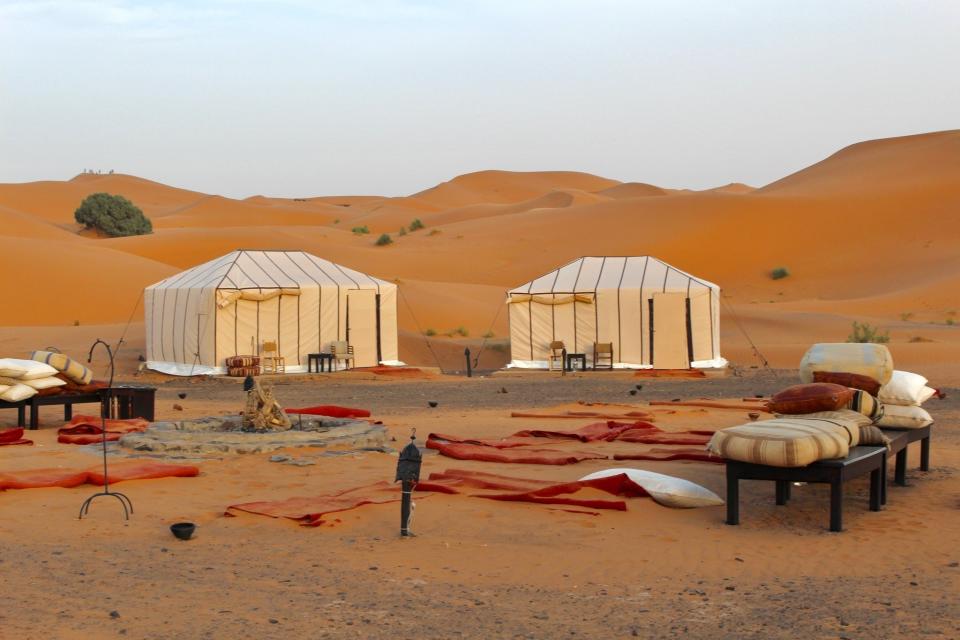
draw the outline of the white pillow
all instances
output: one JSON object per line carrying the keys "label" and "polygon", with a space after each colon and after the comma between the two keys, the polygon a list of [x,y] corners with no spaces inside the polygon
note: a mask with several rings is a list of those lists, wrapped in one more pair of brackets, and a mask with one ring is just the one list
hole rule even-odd
{"label": "white pillow", "polygon": [[920,393],[918,397],[918,404],[922,405],[925,402],[937,394],[937,390],[932,388],[928,386],[924,386]]}
{"label": "white pillow", "polygon": [[879,391],[878,397],[883,404],[904,406],[919,405],[922,401],[922,394],[928,381],[924,376],[918,374],[899,370],[894,370],[890,381],[883,385]]}
{"label": "white pillow", "polygon": [[918,406],[884,405],[884,415],[876,424],[881,427],[905,429],[919,429],[933,423],[933,419],[927,411]]}
{"label": "white pillow", "polygon": [[0,399],[10,402],[16,402],[27,399],[37,394],[37,390],[23,384],[17,384],[9,387],[7,390],[0,394]]}
{"label": "white pillow", "polygon": [[0,376],[15,378],[25,380],[55,376],[59,372],[53,367],[44,363],[32,360],[27,360],[8,358],[0,359]]}
{"label": "white pillow", "polygon": [[0,397],[4,393],[9,389],[10,389],[10,385],[4,385],[0,384]]}
{"label": "white pillow", "polygon": [[687,480],[653,472],[628,468],[614,468],[596,472],[579,479],[588,480],[624,474],[632,481],[645,489],[656,502],[665,506],[685,508],[723,505],[724,501],[714,493],[702,486]]}
{"label": "white pillow", "polygon": [[54,377],[43,377],[45,378],[29,379],[21,379],[22,384],[29,386],[35,389],[39,390],[62,386],[66,385],[67,381]]}

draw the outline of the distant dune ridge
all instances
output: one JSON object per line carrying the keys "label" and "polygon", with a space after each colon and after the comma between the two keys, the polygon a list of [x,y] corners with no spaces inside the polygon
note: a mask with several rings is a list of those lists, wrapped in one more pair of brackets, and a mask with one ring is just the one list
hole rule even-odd
{"label": "distant dune ridge", "polygon": [[[467,174],[406,197],[338,196],[224,198],[172,187],[126,174],[82,174],[70,180],[0,185],[0,264],[7,275],[6,297],[18,303],[0,322],[4,327],[125,322],[144,287],[185,268],[240,248],[298,248],[397,283],[407,296],[400,309],[401,330],[415,337],[416,325],[441,333],[463,325],[472,337],[481,336],[500,309],[494,336],[508,334],[502,291],[581,255],[652,255],[719,284],[724,290],[724,313],[734,310],[775,354],[782,347],[826,339],[843,340],[852,318],[891,326],[893,337],[906,343],[913,334],[952,344],[958,340],[948,321],[959,311],[960,267],[960,130],[856,143],[807,168],[758,189],[737,182],[704,191],[682,191],[568,171],[521,172],[483,171]],[[126,196],[154,222],[153,235],[103,239],[81,236],[72,214],[86,195],[102,191]],[[746,348],[733,322],[725,321],[722,334],[733,350]],[[774,281],[769,274],[773,268],[786,267],[791,276]],[[388,248],[373,245],[381,232],[394,236]],[[397,235],[418,218],[426,228]],[[350,232],[356,226],[367,226],[369,235]]]}

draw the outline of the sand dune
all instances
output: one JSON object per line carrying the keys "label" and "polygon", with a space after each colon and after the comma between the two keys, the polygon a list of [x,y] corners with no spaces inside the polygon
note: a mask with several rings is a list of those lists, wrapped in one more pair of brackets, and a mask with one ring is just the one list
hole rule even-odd
{"label": "sand dune", "polygon": [[[479,339],[502,306],[503,291],[582,255],[653,255],[723,286],[725,302],[742,314],[749,330],[787,363],[801,345],[827,337],[842,339],[854,318],[884,324],[899,341],[927,333],[940,344],[954,344],[956,329],[945,323],[958,311],[955,294],[960,282],[960,217],[951,214],[960,199],[960,132],[952,131],[855,144],[808,168],[757,190],[738,182],[701,192],[669,190],[638,182],[623,183],[584,173],[484,171],[468,174],[407,197],[329,196],[302,198],[253,197],[237,200],[179,189],[129,175],[81,175],[71,180],[0,185],[0,269],[14,274],[31,264],[31,277],[8,281],[7,295],[24,303],[16,313],[8,313],[2,324],[12,326],[125,321],[140,289],[168,275],[238,248],[300,248],[401,285],[405,298],[400,310],[401,330],[417,338],[417,324],[442,334],[463,325],[470,337],[435,338],[454,355],[461,342]],[[99,191],[126,195],[153,220],[156,232],[147,236],[98,240],[78,235],[72,212],[87,194]],[[722,323],[730,353],[750,357],[746,342],[730,322]],[[374,244],[379,233],[391,233],[394,243],[382,248]],[[398,235],[416,217],[426,229]],[[789,277],[774,281],[769,273],[779,266],[789,270]],[[498,338],[506,334],[504,314],[492,329]],[[99,285],[104,275],[110,279],[110,295]],[[367,226],[369,235],[350,232],[357,226]]]}
{"label": "sand dune", "polygon": [[597,194],[616,199],[631,198],[667,195],[668,191],[656,186],[645,183],[631,182],[623,183],[597,191]]}

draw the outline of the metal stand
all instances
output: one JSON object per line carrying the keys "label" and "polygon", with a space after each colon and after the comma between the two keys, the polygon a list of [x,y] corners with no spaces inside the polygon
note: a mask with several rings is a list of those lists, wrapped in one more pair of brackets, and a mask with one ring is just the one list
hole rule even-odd
{"label": "metal stand", "polygon": [[108,474],[107,453],[106,418],[112,407],[112,391],[114,375],[114,352],[106,342],[98,338],[92,346],[88,355],[88,363],[92,362],[92,355],[97,344],[102,344],[107,350],[110,360],[110,376],[109,383],[104,400],[101,405],[102,450],[103,462],[103,473],[104,483],[103,490],[92,495],[82,504],[79,514],[80,520],[88,513],[93,500],[101,496],[110,496],[118,499],[123,508],[125,519],[128,520],[133,510],[132,502],[125,494],[110,491]]}
{"label": "metal stand", "polygon": [[416,483],[409,480],[402,480],[402,487],[401,516],[401,537],[407,537],[414,536],[409,527],[411,516],[412,493]]}

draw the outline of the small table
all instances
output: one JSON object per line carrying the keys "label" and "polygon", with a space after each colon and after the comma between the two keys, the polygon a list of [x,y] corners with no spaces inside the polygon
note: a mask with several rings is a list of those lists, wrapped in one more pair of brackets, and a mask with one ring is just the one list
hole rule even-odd
{"label": "small table", "polygon": [[586,371],[587,366],[586,363],[586,354],[582,353],[567,353],[565,367],[567,371],[574,371],[573,363],[579,363],[580,371]]}
{"label": "small table", "polygon": [[310,353],[308,356],[308,373],[312,373],[315,365],[318,372],[324,372],[326,362],[326,371],[333,372],[333,353]]}

